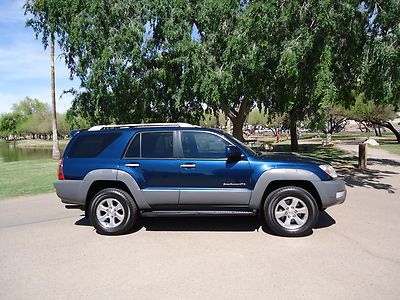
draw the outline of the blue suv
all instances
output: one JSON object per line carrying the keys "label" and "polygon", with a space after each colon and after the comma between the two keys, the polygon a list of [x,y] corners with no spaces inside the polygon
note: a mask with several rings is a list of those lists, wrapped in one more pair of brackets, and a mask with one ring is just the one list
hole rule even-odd
{"label": "blue suv", "polygon": [[317,159],[291,154],[272,153],[264,154],[257,152],[228,134],[217,130],[195,126],[183,123],[162,123],[160,124],[135,124],[95,126],[86,131],[75,131],[59,163],[58,180],[54,182],[57,194],[63,203],[76,205],[84,211],[100,234],[122,234],[131,230],[139,217],[168,216],[211,216],[234,215],[241,216],[262,214],[268,227],[276,234],[286,236],[299,236],[308,234],[316,223],[321,210],[344,201],[346,196],[345,182],[338,179],[334,168],[326,162]]}

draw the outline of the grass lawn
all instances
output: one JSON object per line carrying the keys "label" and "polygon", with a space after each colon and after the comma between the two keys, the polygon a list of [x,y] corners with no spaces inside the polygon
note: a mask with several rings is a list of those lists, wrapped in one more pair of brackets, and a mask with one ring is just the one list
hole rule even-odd
{"label": "grass lawn", "polygon": [[39,160],[26,160],[6,163],[0,160],[0,199],[5,198],[24,195],[30,195],[54,191],[52,183],[57,177],[57,161],[49,159],[41,159]]}
{"label": "grass lawn", "polygon": [[400,144],[395,140],[379,140],[379,148],[383,149],[394,154],[400,155]]}

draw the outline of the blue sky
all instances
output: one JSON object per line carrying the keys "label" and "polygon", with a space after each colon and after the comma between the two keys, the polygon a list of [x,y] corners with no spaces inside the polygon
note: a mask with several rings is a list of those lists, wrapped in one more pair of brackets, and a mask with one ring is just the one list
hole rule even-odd
{"label": "blue sky", "polygon": [[[25,27],[26,18],[22,7],[25,1],[21,0],[0,0],[0,114],[11,110],[12,104],[17,103],[27,96],[34,97],[44,102],[51,103],[50,86],[50,54],[49,49],[44,50],[40,40],[36,40],[33,30]],[[63,90],[67,90],[73,87],[77,88],[80,84],[75,80],[73,81],[69,80],[69,72],[61,59],[57,58],[59,52],[56,48],[56,85],[57,109],[60,112],[65,112],[71,105],[72,96],[65,94],[60,98]]]}

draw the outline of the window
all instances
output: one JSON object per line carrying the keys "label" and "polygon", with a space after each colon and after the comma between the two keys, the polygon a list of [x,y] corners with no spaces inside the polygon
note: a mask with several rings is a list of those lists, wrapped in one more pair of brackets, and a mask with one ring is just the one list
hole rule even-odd
{"label": "window", "polygon": [[125,154],[125,157],[128,158],[135,158],[140,157],[140,134],[136,134],[136,135],[130,144]]}
{"label": "window", "polygon": [[173,158],[173,132],[147,132],[141,134],[141,154],[142,158]]}
{"label": "window", "polygon": [[226,158],[225,151],[226,146],[230,145],[227,141],[220,137],[216,135],[204,132],[186,132],[182,131],[181,135],[183,152],[185,158],[200,158],[209,159],[222,158]]}
{"label": "window", "polygon": [[97,156],[106,148],[120,136],[120,133],[111,133],[109,134],[95,134],[78,136],[76,140],[73,144],[69,152],[68,157],[73,158],[92,158]]}

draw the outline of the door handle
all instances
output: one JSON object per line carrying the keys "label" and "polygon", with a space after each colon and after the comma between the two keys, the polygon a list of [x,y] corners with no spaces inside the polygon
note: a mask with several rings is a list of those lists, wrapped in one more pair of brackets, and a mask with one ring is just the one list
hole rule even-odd
{"label": "door handle", "polygon": [[125,164],[126,167],[135,168],[140,166],[139,163],[129,163]]}
{"label": "door handle", "polygon": [[195,168],[196,166],[196,164],[192,163],[186,163],[179,166],[182,168]]}

